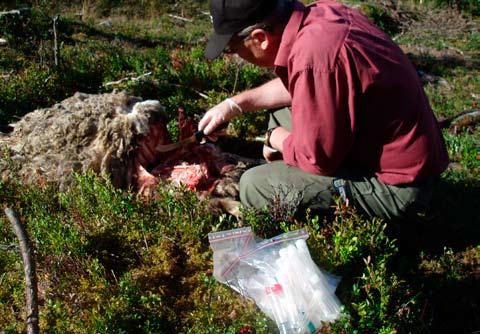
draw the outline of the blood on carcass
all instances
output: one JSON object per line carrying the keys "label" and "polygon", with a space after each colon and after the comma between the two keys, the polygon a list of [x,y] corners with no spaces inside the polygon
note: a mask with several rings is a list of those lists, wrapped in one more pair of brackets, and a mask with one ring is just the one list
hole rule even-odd
{"label": "blood on carcass", "polygon": [[[12,125],[14,132],[0,136],[0,144],[6,144],[11,153],[12,161],[18,164],[18,171],[13,172],[5,159],[0,159],[0,181],[21,176],[26,183],[44,183],[48,181],[56,181],[63,190],[67,189],[74,182],[73,172],[85,172],[90,169],[103,178],[109,178],[116,188],[134,189],[142,196],[155,196],[155,188],[163,181],[185,186],[205,198],[209,195],[219,198],[227,197],[236,198],[238,194],[238,181],[242,172],[254,163],[249,160],[223,151],[213,144],[193,144],[171,152],[161,153],[156,150],[157,145],[172,143],[172,139],[166,126],[167,118],[160,103],[154,100],[144,100],[121,91],[114,91],[109,93],[99,94],[90,94],[78,93],[50,107],[36,110],[26,115],[19,121]],[[178,141],[192,135],[196,128],[196,123],[180,108],[178,115]]]}

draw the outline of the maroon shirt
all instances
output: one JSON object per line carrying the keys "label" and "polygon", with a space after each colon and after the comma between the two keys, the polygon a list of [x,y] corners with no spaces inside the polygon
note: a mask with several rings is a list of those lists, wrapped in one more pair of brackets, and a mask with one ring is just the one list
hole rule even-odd
{"label": "maroon shirt", "polygon": [[322,175],[332,175],[341,167],[361,168],[375,175],[382,181],[389,184],[403,184],[438,175],[445,170],[449,161],[441,133],[416,71],[402,50],[384,33],[357,11],[332,1],[323,0],[306,7],[296,1],[294,11],[284,31],[275,63],[275,71],[291,94],[292,128],[291,133],[283,143],[283,156],[286,163],[298,167],[307,172]]}

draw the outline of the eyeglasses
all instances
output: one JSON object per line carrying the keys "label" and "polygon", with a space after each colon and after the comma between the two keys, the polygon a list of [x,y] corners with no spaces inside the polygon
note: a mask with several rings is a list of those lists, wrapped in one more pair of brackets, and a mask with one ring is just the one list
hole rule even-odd
{"label": "eyeglasses", "polygon": [[243,37],[236,35],[233,37],[232,38],[226,47],[224,48],[223,53],[228,54],[232,54],[237,52],[239,44],[250,39],[251,39],[251,35],[249,33],[247,36]]}
{"label": "eyeglasses", "polygon": [[262,29],[271,32],[271,26],[267,24],[255,24],[257,25],[250,26],[233,36],[228,45],[224,48],[223,53],[228,54],[236,53],[237,50],[240,43],[244,42],[252,38],[251,33],[256,29]]}

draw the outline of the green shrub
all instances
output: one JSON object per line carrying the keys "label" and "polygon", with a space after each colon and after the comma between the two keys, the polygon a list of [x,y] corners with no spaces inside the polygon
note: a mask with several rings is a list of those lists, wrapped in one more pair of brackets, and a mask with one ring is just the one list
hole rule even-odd
{"label": "green shrub", "polygon": [[334,220],[330,222],[320,222],[318,216],[308,219],[306,224],[310,231],[310,237],[308,243],[312,256],[320,266],[335,274],[340,276],[342,280],[337,290],[337,294],[345,305],[345,317],[328,327],[326,332],[337,333],[342,330],[354,333],[371,333],[374,328],[382,333],[393,333],[403,328],[410,328],[420,323],[420,308],[418,304],[418,295],[412,296],[413,290],[406,281],[401,280],[395,273],[392,266],[398,256],[398,250],[395,240],[391,240],[386,231],[386,223],[378,219],[366,219],[342,203],[337,201],[337,209]]}
{"label": "green shrub", "polygon": [[455,9],[459,11],[463,11],[477,16],[480,15],[480,5],[478,1],[476,0],[429,0],[424,2],[429,3],[431,3],[435,5],[435,6],[451,8],[451,9]]}

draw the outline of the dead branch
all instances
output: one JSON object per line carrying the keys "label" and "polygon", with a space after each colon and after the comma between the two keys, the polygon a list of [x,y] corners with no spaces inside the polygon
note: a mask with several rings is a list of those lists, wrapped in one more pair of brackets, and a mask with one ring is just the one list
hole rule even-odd
{"label": "dead branch", "polygon": [[60,54],[60,50],[58,44],[57,24],[59,17],[59,15],[58,15],[53,19],[53,23],[54,43],[54,63],[57,68],[59,66]]}
{"label": "dead branch", "polygon": [[6,16],[19,16],[30,11],[30,8],[21,8],[19,9],[7,11],[0,11],[0,18]]}
{"label": "dead branch", "polygon": [[179,16],[171,14],[168,14],[169,17],[179,20],[187,22],[193,22],[193,20],[189,19]]}
{"label": "dead branch", "polygon": [[151,72],[147,72],[137,77],[128,77],[120,79],[116,81],[108,82],[103,84],[103,87],[111,86],[113,85],[117,85],[123,82],[128,81],[139,81],[145,77],[150,75],[153,73]]}
{"label": "dead branch", "polygon": [[8,11],[4,11],[0,12],[0,18],[1,16],[12,15],[20,15],[20,10],[12,10]]}
{"label": "dead branch", "polygon": [[475,123],[480,121],[480,110],[471,110],[465,112],[458,116],[453,119],[450,126],[451,127],[461,128]]}
{"label": "dead branch", "polygon": [[476,109],[471,110],[467,110],[462,112],[458,115],[450,119],[446,119],[438,122],[442,129],[449,129],[452,133],[456,134],[469,126],[473,126],[480,122],[480,110]]}
{"label": "dead branch", "polygon": [[24,270],[26,291],[26,297],[27,315],[26,322],[28,334],[39,334],[38,301],[38,292],[34,258],[33,259],[32,249],[25,228],[21,222],[17,213],[18,212],[6,207],[5,212],[12,225],[13,231],[18,239],[22,258],[24,266]]}

